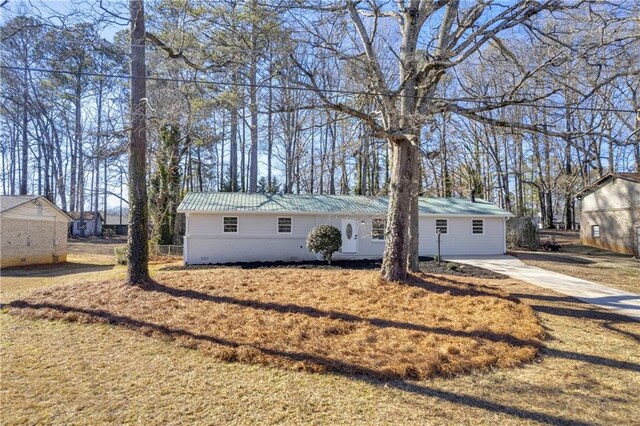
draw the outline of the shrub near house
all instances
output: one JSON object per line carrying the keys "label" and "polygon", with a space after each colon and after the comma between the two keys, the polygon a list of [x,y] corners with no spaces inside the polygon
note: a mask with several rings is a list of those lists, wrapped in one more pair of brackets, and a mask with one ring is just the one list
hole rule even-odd
{"label": "shrub near house", "polygon": [[307,248],[314,253],[322,253],[324,260],[331,264],[333,253],[339,250],[342,244],[342,238],[340,230],[330,225],[325,224],[316,226],[312,229],[307,238]]}

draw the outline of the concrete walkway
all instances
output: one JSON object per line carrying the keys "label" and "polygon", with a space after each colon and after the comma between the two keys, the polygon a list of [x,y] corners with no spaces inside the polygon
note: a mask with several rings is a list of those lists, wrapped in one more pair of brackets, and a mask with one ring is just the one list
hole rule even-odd
{"label": "concrete walkway", "polygon": [[515,257],[506,255],[498,256],[447,256],[446,260],[467,264],[500,273],[519,280],[555,291],[594,305],[611,310],[619,314],[626,315],[640,321],[640,295],[635,294],[612,288],[603,285],[525,264]]}

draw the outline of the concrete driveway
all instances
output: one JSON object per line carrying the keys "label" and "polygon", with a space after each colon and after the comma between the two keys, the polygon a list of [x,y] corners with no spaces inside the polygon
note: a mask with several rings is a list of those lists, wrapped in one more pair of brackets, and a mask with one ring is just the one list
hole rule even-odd
{"label": "concrete driveway", "polygon": [[602,308],[608,309],[620,314],[629,316],[640,321],[640,295],[635,294],[611,288],[603,285],[525,264],[513,256],[503,255],[499,256],[447,256],[446,260],[453,261],[486,269],[509,276],[509,277],[552,290],[575,298]]}

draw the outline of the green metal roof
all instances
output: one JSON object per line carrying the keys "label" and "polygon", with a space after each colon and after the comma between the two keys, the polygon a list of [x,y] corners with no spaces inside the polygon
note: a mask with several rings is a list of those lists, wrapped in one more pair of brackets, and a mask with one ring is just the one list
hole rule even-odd
{"label": "green metal roof", "polygon": [[[350,195],[322,195],[234,193],[200,192],[189,192],[178,207],[178,212],[264,212],[281,213],[288,212],[330,214],[358,214],[371,215],[386,214],[388,206],[388,197],[373,197]],[[420,197],[419,205],[420,215],[474,215],[511,216],[511,213],[483,200],[472,202],[468,199],[456,198],[450,198]]]}

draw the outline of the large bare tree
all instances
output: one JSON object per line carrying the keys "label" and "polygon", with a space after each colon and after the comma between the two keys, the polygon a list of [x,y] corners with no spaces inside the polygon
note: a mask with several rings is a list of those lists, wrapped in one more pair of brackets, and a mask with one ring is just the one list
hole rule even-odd
{"label": "large bare tree", "polygon": [[146,168],[146,83],[144,2],[140,0],[130,0],[131,34],[131,58],[130,125],[129,150],[129,218],[127,259],[128,263],[127,280],[128,284],[141,284],[149,279],[148,264],[149,253],[148,242],[148,218]]}
{"label": "large bare tree", "polygon": [[[476,102],[472,99],[443,97],[439,89],[446,73],[454,75],[458,66],[472,61],[482,63],[482,50],[490,45],[511,61],[518,62],[501,38],[516,38],[525,33],[543,37],[549,36],[548,31],[537,26],[534,18],[546,12],[572,10],[589,2],[568,2],[553,0],[508,2],[443,0],[439,1],[401,0],[394,2],[371,0],[362,1],[346,0],[328,4],[324,2],[307,2],[307,9],[314,12],[311,17],[299,19],[308,34],[305,40],[314,50],[342,62],[359,73],[361,96],[372,97],[377,108],[364,110],[361,102],[337,101],[327,95],[327,89],[320,86],[316,62],[297,57],[297,62],[307,79],[297,82],[313,90],[327,107],[356,117],[368,125],[373,135],[387,140],[391,151],[389,205],[385,235],[386,243],[381,273],[386,280],[404,280],[409,270],[416,268],[418,231],[417,212],[421,130],[430,117],[447,112],[498,126],[508,124],[485,113],[533,99],[519,90],[541,69],[555,58],[544,58],[543,62],[530,68],[521,67],[515,79],[490,98]],[[534,130],[537,126],[529,124],[524,126]]]}

